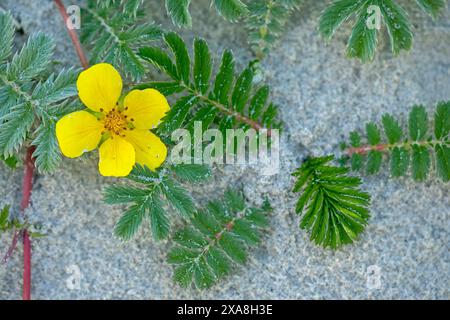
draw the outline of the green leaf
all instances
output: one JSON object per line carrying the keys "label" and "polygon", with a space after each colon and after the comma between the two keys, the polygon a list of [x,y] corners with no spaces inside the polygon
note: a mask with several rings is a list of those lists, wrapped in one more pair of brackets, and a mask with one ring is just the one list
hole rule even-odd
{"label": "green leaf", "polygon": [[249,114],[252,119],[258,119],[260,116],[265,107],[268,100],[269,94],[269,87],[267,86],[262,86],[257,90],[250,103],[249,108]]}
{"label": "green leaf", "polygon": [[195,211],[195,207],[192,199],[179,184],[171,179],[167,178],[163,180],[160,188],[167,200],[171,205],[182,217],[187,218],[191,217]]}
{"label": "green leaf", "polygon": [[20,52],[14,55],[10,64],[8,64],[6,73],[9,80],[13,80],[17,79],[23,81],[34,78],[47,68],[51,61],[55,45],[52,39],[41,33],[37,33],[29,38],[26,44],[22,48]]}
{"label": "green leaf", "polygon": [[7,59],[11,54],[13,45],[15,28],[14,27],[13,18],[9,12],[5,12],[0,14],[0,44],[1,42],[0,51],[0,63]]}
{"label": "green leaf", "polygon": [[295,9],[297,9],[300,0],[279,0],[275,1],[271,0],[252,0],[248,2],[248,12],[246,23],[249,35],[249,41],[256,56],[260,60],[273,48],[279,38],[281,38],[285,31],[287,22]]}
{"label": "green leaf", "polygon": [[34,121],[34,113],[30,105],[26,104],[17,106],[8,114],[0,119],[0,153],[6,158],[10,157],[16,152],[17,152],[22,145]]}
{"label": "green leaf", "polygon": [[164,38],[166,42],[174,53],[176,60],[177,71],[184,83],[188,85],[189,84],[190,70],[190,60],[187,48],[180,36],[173,32],[169,32],[171,33],[166,34]]}
{"label": "green leaf", "polygon": [[180,179],[187,182],[192,183],[199,183],[204,181],[211,177],[211,171],[210,167],[206,165],[190,164],[179,164],[173,166],[173,170],[176,176]]}
{"label": "green leaf", "polygon": [[228,105],[228,95],[230,91],[233,82],[234,74],[235,61],[231,51],[225,50],[223,54],[220,67],[215,80],[214,91],[214,96],[221,104]]}
{"label": "green leaf", "polygon": [[232,106],[236,111],[241,112],[243,111],[249,98],[251,92],[252,86],[253,76],[253,72],[250,68],[246,68],[237,79],[233,92],[232,97]]}
{"label": "green leaf", "polygon": [[[161,126],[160,132],[167,134],[178,128],[185,128],[192,132],[195,120],[201,122],[203,130],[207,130],[210,126],[215,125],[224,133],[227,129],[241,128],[245,130],[252,128],[256,130],[263,128],[280,128],[278,117],[278,107],[267,101],[268,89],[265,85],[260,88],[253,88],[253,67],[246,68],[238,77],[234,72],[235,61],[230,50],[223,53],[221,64],[215,78],[214,85],[210,86],[212,74],[212,58],[207,43],[201,39],[195,39],[194,44],[194,50],[193,72],[193,82],[185,83],[178,72],[181,67],[181,63],[176,67],[165,50],[158,48],[142,48],[139,53],[141,57],[171,77],[175,81],[162,85],[163,89],[166,85],[169,92],[181,93],[175,109],[171,110]],[[185,45],[181,45],[182,39],[178,37],[167,45],[172,53],[180,51],[175,57],[185,56],[176,61],[186,61]],[[138,87],[144,88],[154,85],[149,83]],[[192,101],[192,106],[185,105],[187,101]],[[188,78],[185,70],[184,78]]]}
{"label": "green leaf", "polygon": [[351,168],[356,171],[361,169],[363,165],[363,156],[359,154],[355,153],[351,155]]}
{"label": "green leaf", "polygon": [[374,146],[380,143],[381,141],[381,139],[380,132],[375,123],[370,123],[366,124],[367,137],[370,145]]}
{"label": "green leaf", "polygon": [[369,215],[370,196],[359,189],[361,182],[359,178],[348,176],[349,169],[327,165],[334,157],[329,155],[328,157],[310,158],[293,174],[304,182],[304,187],[294,191],[302,193],[298,201],[296,212],[303,216],[299,227],[310,231],[310,240],[321,246],[335,248],[345,244],[352,243],[365,228]]}
{"label": "green leaf", "polygon": [[212,59],[209,50],[208,46],[205,40],[201,39],[196,39],[194,42],[194,53],[195,57],[194,68],[194,81],[196,89],[201,93],[204,94],[207,92],[212,71]]}
{"label": "green leaf", "polygon": [[124,241],[128,241],[135,235],[139,228],[145,215],[145,208],[141,205],[133,205],[124,213],[116,224],[114,228],[114,234],[118,237]]}
{"label": "green leaf", "polygon": [[377,44],[377,31],[375,28],[369,29],[367,25],[367,21],[369,17],[367,10],[369,5],[367,3],[360,12],[362,12],[352,30],[352,32],[347,45],[347,53],[348,57],[355,58],[359,58],[363,63],[367,62],[372,61],[375,55]]}
{"label": "green leaf", "polygon": [[134,87],[133,89],[142,90],[149,88],[152,88],[157,90],[166,97],[174,94],[182,92],[185,88],[182,86],[177,82],[148,82],[146,83],[142,83]]}
{"label": "green leaf", "polygon": [[162,50],[158,48],[154,47],[145,47],[139,49],[139,54],[143,59],[148,61],[159,68],[162,71],[166,73],[175,80],[181,80],[177,72],[177,68],[173,63],[168,55]]}
{"label": "green leaf", "polygon": [[166,0],[166,9],[174,24],[179,27],[192,27],[192,18],[189,12],[189,7],[191,0]]}
{"label": "green leaf", "polygon": [[439,12],[444,8],[446,4],[446,0],[416,0],[416,1],[421,8],[427,13],[433,17],[436,18]]}
{"label": "green leaf", "polygon": [[382,153],[378,151],[370,151],[368,155],[367,164],[367,173],[370,174],[374,174],[378,172],[380,168],[382,160]]}
{"label": "green leaf", "polygon": [[168,237],[170,228],[170,224],[167,216],[163,208],[163,204],[157,192],[147,199],[148,213],[149,218],[152,232],[152,235],[155,240],[160,240],[164,239]]}
{"label": "green leaf", "polygon": [[444,138],[449,135],[450,131],[450,102],[439,102],[437,108],[436,107],[435,118],[435,131],[434,131],[436,139],[440,139]]}
{"label": "green leaf", "polygon": [[0,230],[4,230],[8,228],[7,227],[9,223],[9,212],[10,206],[6,206],[1,209],[3,210],[0,210]]}
{"label": "green leaf", "polygon": [[144,44],[147,45],[151,41],[159,40],[162,35],[161,29],[153,24],[143,21],[144,16],[140,7],[144,1],[140,0],[130,0],[126,1],[122,0],[113,1],[102,2],[91,0],[87,0],[87,6],[81,9],[81,17],[82,25],[80,38],[82,42],[90,51],[90,63],[93,64],[102,62],[106,62],[115,66],[120,72],[122,76],[127,77],[136,82],[144,77],[146,70],[140,58],[137,54],[137,48]]}
{"label": "green leaf", "polygon": [[350,142],[352,147],[360,147],[361,145],[361,138],[359,134],[355,131],[354,131],[350,133]]}
{"label": "green leaf", "polygon": [[[392,50],[395,56],[403,50],[410,50],[413,42],[412,25],[406,12],[395,0],[335,0],[324,10],[320,18],[319,29],[320,33],[328,40],[332,38],[338,28],[353,16],[355,16],[356,22],[353,28],[348,42],[347,51],[348,56],[358,58],[365,62],[373,60],[377,45],[377,33],[383,23],[386,27],[388,33]],[[434,17],[445,7],[445,0],[416,0],[416,2],[423,11]]]}
{"label": "green leaf", "polygon": [[394,177],[397,177],[404,176],[407,172],[409,164],[409,153],[407,149],[396,147],[392,149],[391,156],[391,172]]}
{"label": "green leaf", "polygon": [[137,187],[117,185],[112,185],[105,189],[104,196],[104,201],[109,204],[122,204],[136,202],[142,202],[144,198],[148,195],[148,190],[144,189],[141,189]]}
{"label": "green leaf", "polygon": [[[369,145],[362,146],[360,136],[353,131],[350,135],[350,142],[351,148],[346,147],[343,159],[347,160],[351,156],[352,169],[358,170],[362,167],[362,163],[367,159],[366,170],[369,175],[378,172],[382,163],[383,154],[390,157],[390,167],[393,178],[407,175],[411,161],[411,170],[413,179],[417,181],[425,181],[432,164],[431,157],[434,152],[436,161],[435,160],[436,171],[439,177],[446,181],[447,174],[446,153],[446,149],[449,145],[448,135],[450,131],[450,103],[446,102],[439,102],[436,107],[434,123],[434,138],[428,134],[428,117],[424,106],[414,106],[409,114],[409,137],[402,141],[402,129],[397,120],[392,116],[387,114],[383,115],[382,120],[385,134],[390,144],[383,143],[378,128],[373,122],[366,125]],[[360,148],[356,150],[352,148]]]}
{"label": "green leaf", "polygon": [[41,104],[47,105],[52,104],[73,96],[77,95],[77,91],[75,83],[78,76],[77,72],[72,69],[63,70],[55,77],[54,73],[48,77],[46,81],[38,83],[34,89],[32,94],[32,98],[39,100]]}
{"label": "green leaf", "polygon": [[15,169],[17,168],[18,160],[16,157],[17,156],[11,156],[7,158],[0,154],[0,160],[1,160],[11,169]]}
{"label": "green leaf", "polygon": [[60,151],[56,136],[56,125],[55,121],[51,119],[47,119],[47,120],[41,123],[36,131],[36,138],[33,140],[32,145],[36,146],[36,150],[34,151],[33,156],[36,160],[36,166],[41,173],[51,173],[56,169],[60,162],[61,158]]}
{"label": "green leaf", "polygon": [[382,118],[382,122],[384,127],[384,130],[390,144],[394,144],[399,142],[401,140],[402,134],[402,129],[399,124],[396,120],[395,118],[388,114],[384,114]]}
{"label": "green leaf", "polygon": [[235,22],[236,21],[241,17],[247,14],[248,12],[247,6],[241,1],[239,0],[214,0],[214,3],[217,10],[219,14],[229,21],[231,22]]}
{"label": "green leaf", "polygon": [[350,18],[354,13],[359,11],[363,5],[368,1],[366,0],[341,0],[339,1],[335,1],[328,7],[325,10],[321,15],[319,23],[319,30],[322,35],[329,40],[332,38],[335,32],[340,26],[344,22]]}
{"label": "green leaf", "polygon": [[179,99],[166,115],[162,123],[158,128],[158,133],[163,134],[170,135],[175,129],[181,128],[189,112],[194,105],[198,102],[199,98],[193,95],[189,95]]}
{"label": "green leaf", "polygon": [[413,145],[412,150],[412,176],[415,181],[421,181],[425,180],[428,174],[430,166],[430,156],[429,152],[426,147],[423,146]]}
{"label": "green leaf", "polygon": [[247,249],[249,245],[259,244],[261,239],[261,228],[267,226],[267,211],[263,208],[248,208],[241,194],[228,189],[224,197],[226,201],[217,200],[209,203],[205,210],[199,210],[190,218],[190,225],[177,232],[174,239],[176,244],[169,252],[167,261],[175,266],[174,280],[185,288],[193,284],[199,289],[205,289],[210,287],[232,271],[232,267],[236,264],[244,264],[247,259]]}
{"label": "green leaf", "polygon": [[446,146],[442,145],[438,145],[437,147],[436,145],[436,164],[437,172],[439,176],[445,182],[446,182],[450,181],[450,148]]}
{"label": "green leaf", "polygon": [[413,37],[410,24],[408,20],[406,12],[398,5],[394,1],[390,0],[382,0],[381,10],[389,35],[392,50],[395,55],[399,54],[401,50],[409,50],[412,46]]}
{"label": "green leaf", "polygon": [[424,107],[422,106],[414,106],[411,111],[409,117],[409,126],[410,136],[412,140],[417,141],[424,139],[426,136],[428,128],[428,117]]}

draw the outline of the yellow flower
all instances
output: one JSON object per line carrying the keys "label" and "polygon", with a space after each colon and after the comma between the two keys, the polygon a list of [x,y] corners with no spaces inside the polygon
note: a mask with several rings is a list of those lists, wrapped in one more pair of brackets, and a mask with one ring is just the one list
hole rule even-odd
{"label": "yellow flower", "polygon": [[104,63],[99,63],[80,73],[77,82],[77,87],[80,99],[90,111],[79,111],[71,113],[61,118],[56,125],[56,134],[62,154],[70,158],[80,157],[84,152],[92,151],[99,146],[99,171],[104,176],[127,176],[136,163],[146,166],[153,170],[159,167],[167,157],[167,148],[160,139],[148,130],[156,127],[170,108],[166,98],[155,89],[131,90],[119,104],[122,88],[122,80],[120,75],[112,65]]}

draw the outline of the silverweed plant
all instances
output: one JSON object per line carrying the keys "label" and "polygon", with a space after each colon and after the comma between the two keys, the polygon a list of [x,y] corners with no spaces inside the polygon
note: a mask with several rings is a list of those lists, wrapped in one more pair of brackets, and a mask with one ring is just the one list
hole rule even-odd
{"label": "silverweed plant", "polygon": [[[171,243],[166,262],[174,267],[173,278],[182,287],[209,288],[233,272],[246,272],[236,266],[245,265],[251,248],[268,240],[271,227],[270,215],[272,211],[269,198],[259,207],[252,206],[239,188],[228,188],[220,199],[210,200],[206,205],[194,198],[191,191],[196,184],[208,183],[216,168],[202,163],[171,163],[169,156],[174,147],[171,137],[179,128],[193,133],[196,121],[203,129],[214,128],[223,133],[233,129],[274,132],[283,126],[278,114],[281,109],[271,99],[269,86],[256,78],[260,65],[252,61],[239,71],[231,47],[220,54],[212,53],[205,39],[197,38],[190,45],[176,32],[153,24],[142,0],[86,0],[81,8],[82,26],[79,34],[67,24],[69,17],[63,1],[54,0],[55,7],[61,14],[83,70],[75,66],[64,66],[56,73],[52,55],[57,42],[40,32],[30,36],[21,49],[14,49],[15,25],[10,12],[0,14],[0,159],[13,170],[23,165],[24,173],[20,210],[8,204],[0,209],[0,232],[11,234],[12,241],[2,261],[7,263],[19,242],[23,242],[24,273],[22,298],[31,299],[31,238],[46,236],[40,223],[32,223],[25,210],[29,207],[34,175],[53,173],[60,164],[62,155],[73,159],[98,148],[100,175],[117,178],[103,192],[103,202],[124,209],[112,232],[125,246],[141,232],[150,233],[157,246],[162,239]],[[383,115],[380,125],[370,123],[366,125],[366,140],[357,131],[350,133],[349,144],[342,142],[340,154],[306,159],[292,174],[296,179],[292,192],[300,196],[293,211],[301,215],[300,227],[308,231],[313,242],[326,248],[337,249],[346,244],[354,243],[370,221],[370,195],[363,190],[364,173],[376,174],[387,159],[393,178],[410,174],[415,181],[425,181],[432,171],[446,184],[450,179],[450,102],[439,102],[431,122],[423,106],[414,106],[409,115],[406,135],[403,124],[391,115]],[[349,56],[360,58],[363,62],[372,60],[376,50],[378,29],[368,29],[369,7],[375,11],[378,5],[384,27],[388,32],[394,54],[410,49],[412,42],[411,24],[403,8],[391,0],[337,0],[324,10],[319,20],[319,31],[327,38],[331,38],[339,26],[355,15],[356,21],[348,45]],[[288,26],[290,15],[307,2],[297,0],[211,0],[212,8],[225,20],[246,25],[250,47],[259,61],[268,54]],[[175,27],[191,27],[192,23],[190,0],[161,1]],[[445,5],[445,1],[417,1],[419,7],[434,18]],[[191,152],[186,158],[196,158]]]}

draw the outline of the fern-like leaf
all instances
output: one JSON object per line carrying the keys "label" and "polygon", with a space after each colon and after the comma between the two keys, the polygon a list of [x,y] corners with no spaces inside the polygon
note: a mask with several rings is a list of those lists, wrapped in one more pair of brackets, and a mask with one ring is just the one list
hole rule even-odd
{"label": "fern-like leaf", "polygon": [[289,18],[294,11],[300,4],[303,0],[251,0],[248,5],[249,13],[246,22],[249,33],[249,41],[258,59],[262,59],[270,50],[275,45],[277,40],[282,36],[285,30],[285,26]]}
{"label": "fern-like leaf", "polygon": [[51,39],[40,33],[31,36],[20,51],[16,52],[8,62],[7,58],[12,54],[10,45],[13,41],[14,29],[12,18],[9,13],[2,13],[0,17],[0,41],[5,44],[0,50],[0,152],[2,158],[11,159],[25,143],[29,139],[36,148],[34,155],[38,169],[42,172],[48,172],[54,170],[59,162],[60,156],[54,131],[54,124],[58,117],[62,115],[59,111],[66,105],[68,99],[76,94],[75,82],[76,78],[76,71],[72,69],[61,71],[58,75],[52,74],[46,79],[45,75],[52,59],[54,44]]}
{"label": "fern-like leaf", "polygon": [[386,141],[382,141],[380,129],[372,123],[366,126],[368,144],[362,144],[360,135],[354,131],[351,135],[350,147],[345,150],[346,158],[351,158],[352,168],[359,171],[366,161],[366,171],[370,174],[374,174],[380,171],[383,155],[390,156],[390,166],[392,175],[396,177],[405,176],[410,168],[412,177],[416,181],[422,181],[426,179],[434,161],[437,174],[444,182],[450,181],[450,143],[449,139],[450,125],[450,102],[441,102],[437,104],[434,120],[434,132],[430,133],[428,114],[423,106],[414,106],[410,112],[408,121],[409,135],[404,134],[402,127],[394,117],[388,114],[383,115],[382,120]]}
{"label": "fern-like leaf", "polygon": [[[378,27],[383,23],[386,28],[388,33],[393,54],[397,55],[404,50],[408,50],[412,47],[413,37],[411,23],[405,10],[394,0],[335,0],[324,10],[320,18],[319,29],[324,38],[330,40],[338,28],[353,16],[356,16],[356,21],[353,27],[352,32],[347,45],[347,56],[358,58],[365,62],[373,60],[377,46]],[[446,0],[417,0],[416,2],[423,11],[436,18],[438,12],[445,6]]]}
{"label": "fern-like leaf", "polygon": [[241,193],[228,190],[221,201],[217,200],[209,203],[205,209],[198,210],[190,220],[191,225],[177,232],[174,238],[176,244],[168,254],[168,263],[175,265],[174,280],[182,286],[187,287],[193,284],[200,289],[209,288],[219,280],[230,273],[235,264],[244,264],[247,260],[247,247],[258,245],[261,241],[261,231],[268,226],[267,214],[269,210],[268,206],[261,208],[252,208],[247,206]]}
{"label": "fern-like leaf", "polygon": [[254,73],[251,67],[247,68],[239,75],[235,74],[235,62],[232,52],[227,50],[223,54],[220,66],[213,83],[212,74],[213,59],[206,41],[199,39],[194,40],[194,58],[189,68],[190,59],[185,43],[176,33],[169,33],[164,36],[165,41],[174,57],[174,61],[166,51],[156,47],[144,47],[139,50],[139,55],[170,77],[173,81],[155,83],[141,84],[137,88],[168,88],[165,92],[184,93],[167,115],[159,129],[159,133],[169,133],[178,128],[192,126],[193,121],[204,121],[204,131],[210,124],[215,123],[224,130],[234,128],[253,128],[258,130],[264,127],[269,128],[277,128],[281,125],[277,120],[277,108],[272,104],[268,103],[268,87],[253,88],[253,80]]}
{"label": "fern-like leaf", "polygon": [[[86,7],[82,9],[83,28],[81,30],[81,40],[90,50],[91,55],[90,60],[91,63],[108,62],[120,69],[121,73],[136,81],[141,79],[146,71],[141,59],[136,54],[136,48],[141,44],[160,39],[161,35],[160,28],[151,23],[142,22],[142,14],[139,8],[142,1],[110,1],[106,4],[99,6],[96,0],[89,0]],[[128,10],[128,5],[132,8]]]}
{"label": "fern-like leaf", "polygon": [[293,174],[297,179],[293,192],[302,192],[296,206],[296,212],[303,216],[299,227],[311,231],[310,239],[319,245],[336,249],[342,245],[352,243],[365,228],[369,215],[370,195],[360,190],[361,179],[347,175],[350,169],[342,167],[335,167],[328,163],[334,159],[333,155],[327,157],[313,158],[309,159],[298,169]]}
{"label": "fern-like leaf", "polygon": [[[192,18],[189,12],[189,7],[192,0],[165,0],[166,9],[169,16],[171,17],[172,21],[176,26],[189,28],[192,27]],[[234,22],[248,13],[247,7],[245,3],[239,0],[211,0],[212,3],[217,11],[218,14],[230,22]]]}
{"label": "fern-like leaf", "polygon": [[104,194],[104,201],[109,204],[130,204],[128,208],[116,224],[114,231],[115,235],[124,241],[128,241],[134,237],[144,221],[148,221],[154,240],[160,240],[168,237],[170,226],[169,216],[166,207],[168,205],[184,219],[188,219],[195,213],[195,207],[192,199],[179,182],[199,183],[210,177],[210,171],[208,167],[201,165],[174,165],[168,168],[163,168],[156,172],[144,167],[137,165],[129,175],[128,179],[140,184],[140,186],[131,185],[114,185],[107,188]]}

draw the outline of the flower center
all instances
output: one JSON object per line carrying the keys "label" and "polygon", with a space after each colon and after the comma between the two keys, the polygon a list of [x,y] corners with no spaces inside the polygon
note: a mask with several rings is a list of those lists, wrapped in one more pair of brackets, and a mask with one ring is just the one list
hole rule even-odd
{"label": "flower center", "polygon": [[120,111],[116,109],[113,109],[107,113],[104,118],[104,128],[111,133],[118,135],[120,134],[122,130],[126,130],[127,123],[126,118]]}

